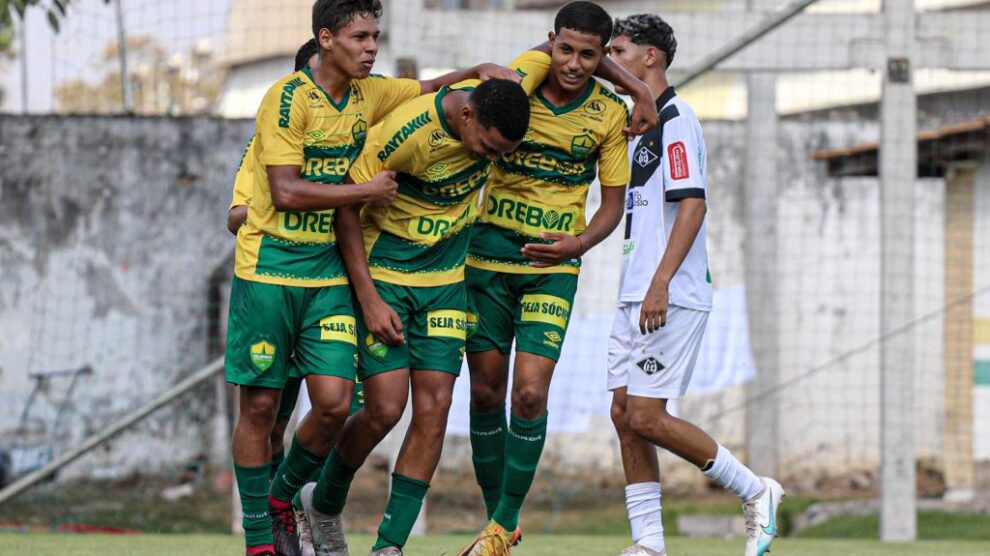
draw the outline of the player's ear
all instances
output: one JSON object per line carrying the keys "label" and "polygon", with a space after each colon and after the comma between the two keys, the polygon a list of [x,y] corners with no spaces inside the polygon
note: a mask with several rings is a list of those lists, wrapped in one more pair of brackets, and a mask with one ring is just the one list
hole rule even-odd
{"label": "player's ear", "polygon": [[334,37],[330,30],[326,28],[323,28],[319,30],[318,41],[321,49],[330,50],[333,45],[333,41]]}
{"label": "player's ear", "polygon": [[660,56],[658,51],[654,46],[650,46],[646,48],[644,63],[647,68],[654,68],[656,65],[661,63]]}
{"label": "player's ear", "polygon": [[474,117],[473,110],[470,103],[466,103],[462,108],[460,114],[462,122],[467,123]]}
{"label": "player's ear", "polygon": [[550,31],[548,34],[548,40],[551,51],[552,51],[556,36],[554,32]]}

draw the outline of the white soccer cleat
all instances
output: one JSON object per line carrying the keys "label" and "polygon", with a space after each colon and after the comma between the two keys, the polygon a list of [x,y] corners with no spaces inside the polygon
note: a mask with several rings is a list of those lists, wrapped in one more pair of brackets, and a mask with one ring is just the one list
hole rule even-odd
{"label": "white soccer cleat", "polygon": [[304,510],[299,509],[295,509],[295,515],[300,544],[300,550],[301,556],[315,556],[315,550],[313,546],[311,530]]}
{"label": "white soccer cleat", "polygon": [[667,556],[666,550],[658,552],[647,547],[636,544],[635,545],[628,547],[621,552],[618,556]]}
{"label": "white soccer cleat", "polygon": [[763,477],[761,479],[764,485],[763,491],[754,498],[743,503],[742,507],[746,521],[746,541],[745,556],[763,556],[770,551],[770,546],[773,540],[778,534],[777,513],[778,508],[785,496],[784,490],[778,482],[771,478]]}
{"label": "white soccer cleat", "polygon": [[300,492],[300,498],[306,518],[309,524],[309,533],[316,556],[349,556],[348,547],[344,535],[342,519],[340,515],[327,515],[316,510],[312,505],[313,491],[316,485],[315,483],[307,483]]}

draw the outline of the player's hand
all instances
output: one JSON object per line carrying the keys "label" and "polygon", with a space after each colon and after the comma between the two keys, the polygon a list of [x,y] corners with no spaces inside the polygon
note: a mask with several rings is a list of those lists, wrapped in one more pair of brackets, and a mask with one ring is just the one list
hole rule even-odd
{"label": "player's hand", "polygon": [[544,268],[557,265],[579,257],[584,253],[583,243],[577,236],[556,232],[542,232],[539,237],[553,242],[551,243],[526,243],[522,249],[522,254],[526,257],[535,261],[529,264],[536,268]]}
{"label": "player's hand", "polygon": [[630,121],[630,126],[623,129],[627,137],[632,137],[644,134],[657,126],[659,122],[659,119],[655,102],[651,95],[643,96],[638,94],[634,99],[634,104]]}
{"label": "player's hand", "polygon": [[398,189],[398,184],[396,180],[396,172],[387,170],[380,172],[363,186],[367,189],[365,197],[366,202],[381,206],[387,206],[395,199]]}
{"label": "player's hand", "polygon": [[520,83],[522,78],[517,72],[509,68],[490,63],[479,64],[477,69],[478,76],[481,81],[487,81],[493,79],[503,79],[512,81],[516,83]]}
{"label": "player's hand", "polygon": [[641,308],[639,325],[642,334],[652,333],[657,331],[666,324],[669,301],[669,294],[668,285],[654,278],[644,298]]}
{"label": "player's hand", "polygon": [[377,339],[389,345],[398,345],[404,343],[403,326],[401,320],[396,312],[386,303],[380,299],[372,301],[367,301],[362,305],[364,320],[369,332]]}

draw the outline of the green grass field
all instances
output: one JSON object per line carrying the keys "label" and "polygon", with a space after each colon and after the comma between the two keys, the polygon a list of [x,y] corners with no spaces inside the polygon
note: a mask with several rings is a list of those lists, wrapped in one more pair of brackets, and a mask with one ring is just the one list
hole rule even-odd
{"label": "green grass field", "polygon": [[[195,556],[243,555],[239,538],[227,535],[146,535],[124,536],[3,533],[0,537],[1,553],[15,555],[52,556],[58,555],[91,556],[139,555],[158,556],[174,555]],[[798,555],[803,556],[917,556],[985,556],[990,553],[990,542],[974,542],[927,541],[909,544],[882,544],[875,541],[788,539],[784,538],[774,543],[774,556]],[[533,535],[513,551],[514,556],[614,556],[627,544],[627,537],[611,536]],[[671,556],[721,556],[742,554],[742,541],[715,541],[672,538],[667,545]],[[431,536],[411,540],[405,551],[411,556],[453,556],[460,547],[471,539],[467,536]],[[369,535],[352,535],[349,541],[352,555],[363,556],[373,540]]]}

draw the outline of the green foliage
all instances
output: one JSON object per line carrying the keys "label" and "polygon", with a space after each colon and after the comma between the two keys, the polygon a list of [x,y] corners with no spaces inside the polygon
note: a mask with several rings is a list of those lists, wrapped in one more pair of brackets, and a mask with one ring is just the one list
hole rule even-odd
{"label": "green foliage", "polygon": [[[50,26],[58,33],[62,19],[67,16],[67,9],[73,0],[0,0],[0,28],[11,28],[15,17],[22,21],[29,6],[45,9]],[[102,0],[109,5],[111,0]]]}

